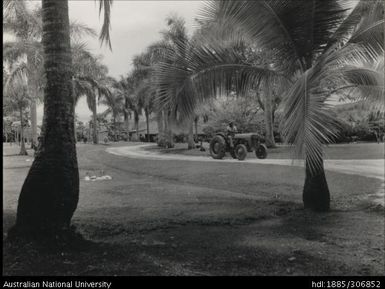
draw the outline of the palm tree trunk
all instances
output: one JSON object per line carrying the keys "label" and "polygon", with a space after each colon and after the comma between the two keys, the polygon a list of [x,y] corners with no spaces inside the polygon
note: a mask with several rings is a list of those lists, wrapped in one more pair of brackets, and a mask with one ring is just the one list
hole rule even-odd
{"label": "palm tree trunk", "polygon": [[26,150],[24,137],[24,133],[23,122],[24,121],[23,116],[23,111],[21,107],[20,109],[20,124],[21,122],[20,128],[21,144],[19,155],[28,155],[27,151]]}
{"label": "palm tree trunk", "polygon": [[146,123],[147,137],[147,142],[150,142],[150,136],[149,121],[149,113],[147,107],[145,110]]}
{"label": "palm tree trunk", "polygon": [[39,148],[22,188],[18,203],[16,223],[9,231],[9,238],[20,236],[38,238],[48,237],[52,240],[64,237],[66,232],[70,232],[70,225],[73,214],[77,206],[79,195],[79,175],[74,134],[74,99],[72,95],[72,85],[71,81],[72,65],[69,31],[68,1],[58,0],[42,0],[42,13],[43,31],[42,42],[44,50],[44,65],[47,83],[44,93],[44,117]]}
{"label": "palm tree trunk", "polygon": [[93,111],[93,142],[94,144],[98,144],[98,128],[97,115],[97,111],[96,102],[95,100]]}
{"label": "palm tree trunk", "polygon": [[116,116],[114,113],[113,118],[114,133],[114,140],[116,143],[117,139],[117,129],[116,120]]}
{"label": "palm tree trunk", "polygon": [[[310,209],[314,211],[324,212],[329,211],[330,207],[330,194],[325,174],[323,156],[321,152],[318,162],[320,165],[315,172],[311,172],[309,165],[310,162],[306,156],[305,163],[305,182],[303,192],[303,201],[305,209]],[[305,60],[305,65],[308,70],[312,67],[312,60],[311,55],[308,55]],[[322,148],[316,148],[318,147],[312,149],[318,150],[322,152]]]}
{"label": "palm tree trunk", "polygon": [[129,110],[128,112],[129,106],[128,100],[129,99],[125,98],[125,102],[124,119],[125,123],[127,132],[127,140],[129,140],[129,130],[130,132],[129,125]]}
{"label": "palm tree trunk", "polygon": [[190,122],[189,124],[188,137],[187,135],[188,149],[191,150],[189,149],[194,149],[195,147],[194,137],[193,122]]}
{"label": "palm tree trunk", "polygon": [[136,141],[137,141],[141,140],[139,138],[139,115],[135,110],[134,115],[135,128],[136,132]]}
{"label": "palm tree trunk", "polygon": [[273,131],[273,120],[272,101],[270,96],[268,93],[270,92],[267,92],[266,96],[264,98],[264,110],[265,122],[266,128],[265,126],[266,132],[265,139],[266,145],[268,148],[272,148],[276,147]]}
{"label": "palm tree trunk", "polygon": [[[28,87],[29,93],[32,97],[31,98],[30,110],[31,126],[31,148],[34,148],[37,143],[37,108],[36,101],[38,94],[38,89],[36,75],[35,77],[33,73],[29,74],[29,76],[27,80],[28,82]],[[27,60],[28,64],[31,61],[29,56],[31,55],[27,54]]]}
{"label": "palm tree trunk", "polygon": [[129,125],[129,117],[128,112],[124,112],[124,120],[126,128],[127,134],[127,140],[129,140],[129,130],[130,132]]}
{"label": "palm tree trunk", "polygon": [[172,148],[174,147],[174,143],[173,132],[170,125],[171,116],[169,111],[167,111],[166,114],[165,120],[167,125],[165,127],[167,128],[165,129],[166,135],[166,145],[168,148]]}
{"label": "palm tree trunk", "polygon": [[88,141],[92,140],[91,139],[91,136],[92,126],[91,122],[89,122],[88,137]]}
{"label": "palm tree trunk", "polygon": [[34,96],[31,101],[31,129],[32,137],[31,146],[32,148],[37,145],[37,108],[35,96]]}
{"label": "palm tree trunk", "polygon": [[195,141],[198,142],[198,126],[199,116],[197,116],[194,118],[195,132]]}
{"label": "palm tree trunk", "polygon": [[312,173],[310,169],[307,160],[306,162],[306,170],[305,182],[303,192],[303,201],[305,209],[310,209],[316,211],[329,211],[330,207],[330,194],[327,182],[323,165],[323,160],[322,165],[315,173]]}
{"label": "palm tree trunk", "polygon": [[158,135],[157,142],[158,146],[163,147],[164,145],[164,124],[163,111],[158,111],[157,113],[157,117]]}

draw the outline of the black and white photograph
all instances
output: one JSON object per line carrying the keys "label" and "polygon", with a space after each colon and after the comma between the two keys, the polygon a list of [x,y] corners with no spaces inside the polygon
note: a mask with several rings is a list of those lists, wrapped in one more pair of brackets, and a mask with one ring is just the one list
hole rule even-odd
{"label": "black and white photograph", "polygon": [[384,152],[385,126],[384,81],[384,0],[152,0],[3,0],[3,233],[2,276],[11,278],[1,284],[5,288],[117,288],[108,278],[143,276],[222,276],[311,277],[306,288],[384,288],[385,280],[374,279],[385,275],[385,219]]}

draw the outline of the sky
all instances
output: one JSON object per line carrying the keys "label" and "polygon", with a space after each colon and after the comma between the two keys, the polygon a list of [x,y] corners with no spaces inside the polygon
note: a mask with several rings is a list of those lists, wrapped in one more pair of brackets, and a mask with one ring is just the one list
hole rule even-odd
{"label": "sky", "polygon": [[[99,40],[90,38],[82,39],[87,41],[89,50],[94,54],[103,56],[103,62],[109,69],[109,74],[114,77],[127,74],[131,68],[132,57],[144,51],[149,44],[161,39],[160,31],[166,29],[166,17],[172,14],[176,14],[184,18],[186,22],[186,27],[190,35],[193,31],[195,26],[194,19],[198,14],[199,10],[203,5],[203,1],[158,1],[145,1],[115,0],[113,3],[111,17],[111,32],[112,52],[105,46],[101,47]],[[99,4],[93,0],[69,0],[69,13],[70,19],[83,23],[94,29],[99,33],[103,22],[103,14],[99,19]],[[81,98],[75,110],[79,120],[85,122],[89,121],[91,114],[87,106],[85,98]],[[43,106],[38,106],[38,122],[41,123],[43,112]],[[104,111],[107,108],[99,105],[98,112]]]}

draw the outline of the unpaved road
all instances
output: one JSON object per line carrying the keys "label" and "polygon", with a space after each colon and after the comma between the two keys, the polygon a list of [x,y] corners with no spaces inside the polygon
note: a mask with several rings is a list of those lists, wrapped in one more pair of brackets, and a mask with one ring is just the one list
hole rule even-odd
{"label": "unpaved road", "polygon": [[[210,162],[215,162],[240,163],[238,160],[230,159],[217,160],[203,156],[192,156],[173,154],[161,154],[155,151],[144,150],[147,147],[155,146],[152,144],[127,146],[107,148],[106,151],[112,154],[134,158],[154,160],[166,160],[187,161]],[[334,160],[325,160],[325,169],[327,170],[339,172],[347,174],[360,175],[373,178],[384,179],[384,160],[380,159],[374,160],[375,159],[343,160]],[[284,159],[262,159],[264,160],[253,158],[255,159],[247,159],[243,161],[243,163],[264,164],[290,166],[304,166],[303,161]]]}

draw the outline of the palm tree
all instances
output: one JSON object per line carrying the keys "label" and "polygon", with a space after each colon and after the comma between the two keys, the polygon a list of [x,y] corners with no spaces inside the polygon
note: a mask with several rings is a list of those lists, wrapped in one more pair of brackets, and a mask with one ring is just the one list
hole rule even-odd
{"label": "palm tree", "polygon": [[169,147],[173,147],[173,126],[177,126],[187,129],[187,139],[188,149],[195,148],[193,129],[194,118],[193,113],[186,115],[179,113],[180,102],[188,102],[189,96],[188,94],[189,90],[185,89],[188,84],[189,73],[183,73],[187,68],[182,61],[189,56],[190,42],[185,26],[185,22],[183,18],[174,15],[166,18],[168,29],[162,32],[163,36],[162,50],[161,57],[154,64],[153,81],[157,95],[162,94],[162,86],[159,86],[156,79],[158,78],[157,67],[163,63],[171,65],[179,60],[181,66],[180,75],[169,80],[168,94],[173,95],[173,102],[165,103],[159,100],[158,96],[155,101],[158,112],[158,123],[163,122],[157,127],[163,129],[158,131],[162,139],[162,130],[164,131],[165,140],[160,139],[160,145],[164,144]]}
{"label": "palm tree", "polygon": [[[68,1],[58,0],[42,0],[42,43],[44,50],[44,66],[47,85],[44,91],[44,113],[41,137],[36,155],[22,188],[18,203],[16,223],[10,230],[8,236],[12,238],[18,236],[38,238],[49,237],[53,240],[64,237],[70,230],[71,220],[79,199],[79,175],[76,152],[74,125],[74,103],[72,81],[72,65],[70,39],[70,29],[68,11]],[[105,19],[100,39],[109,43],[109,17],[111,1],[106,0],[99,3],[105,12]],[[12,5],[13,0],[4,0],[3,5],[7,6]]]}
{"label": "palm tree", "polygon": [[144,112],[146,121],[147,141],[148,142],[150,142],[150,127],[149,129],[150,121],[150,116],[153,111],[154,107],[154,103],[155,93],[152,89],[152,87],[150,83],[149,84],[149,79],[146,79],[142,81],[142,82],[138,92],[139,96],[140,97]]}
{"label": "palm tree", "polygon": [[[379,100],[383,94],[383,73],[369,68],[372,63],[376,64],[379,56],[383,56],[383,1],[361,1],[354,7],[344,7],[340,1],[332,0],[298,1],[294,0],[262,1],[211,1],[206,8],[201,22],[217,33],[202,33],[200,42],[196,44],[188,57],[181,57],[178,62],[170,63],[166,62],[159,66],[157,83],[161,88],[161,100],[165,103],[173,103],[184,98],[183,94],[190,95],[189,100],[180,102],[180,111],[187,115],[193,111],[199,101],[235,90],[242,95],[251,88],[261,87],[267,96],[277,83],[286,90],[285,96],[282,131],[288,141],[295,145],[296,156],[305,158],[306,175],[303,196],[304,207],[318,211],[327,211],[330,207],[330,195],[323,166],[322,145],[333,140],[337,133],[338,124],[330,109],[328,101],[338,90],[354,88],[366,92],[361,95]],[[227,43],[235,43],[235,46],[242,41],[258,45],[263,51],[274,50],[274,58],[268,67],[260,67],[240,62],[235,50]],[[177,99],[170,91],[171,79],[179,77],[183,73],[189,74],[189,79]],[[330,84],[334,85],[335,89],[330,89]]]}
{"label": "palm tree", "polygon": [[7,97],[3,100],[6,107],[13,111],[18,111],[19,115],[20,129],[20,134],[21,146],[19,154],[22,155],[28,155],[25,146],[24,126],[25,124],[24,114],[27,107],[29,106],[31,99],[29,96],[28,91],[27,78],[20,75],[15,76],[12,72],[8,77],[7,81],[4,87],[4,95]]}
{"label": "palm tree", "polygon": [[[36,102],[38,98],[40,85],[39,72],[41,72],[42,60],[41,54],[36,52],[41,50],[41,46],[39,42],[39,38],[41,35],[41,22],[39,18],[40,14],[40,10],[30,11],[28,10],[25,1],[14,1],[9,5],[7,6],[4,12],[4,20],[3,27],[4,31],[13,33],[16,37],[16,41],[3,44],[4,53],[3,54],[3,59],[15,61],[22,55],[26,55],[26,60],[21,67],[28,67],[28,72],[35,72],[29,74],[28,80],[29,93],[34,96],[31,99],[31,110],[32,141],[31,143],[33,147],[37,142],[37,127],[36,106]],[[19,73],[16,69],[13,73]]]}
{"label": "palm tree", "polygon": [[[166,135],[167,120],[165,116],[166,112],[159,105],[156,101],[157,87],[153,85],[154,81],[154,69],[159,62],[164,59],[165,55],[172,48],[166,36],[161,40],[150,45],[145,52],[135,57],[133,61],[134,67],[139,80],[139,90],[146,93],[141,93],[142,97],[143,107],[145,112],[147,128],[147,136],[149,142],[149,116],[151,113],[155,113],[158,126],[158,145],[165,146],[168,141],[166,141],[167,136]],[[168,129],[168,138],[170,138],[170,133]]]}
{"label": "palm tree", "polygon": [[[116,90],[112,89],[111,93],[106,94],[102,95],[105,96],[102,98],[100,102],[108,107],[107,110],[103,112],[103,115],[106,115],[111,114],[113,119],[113,126],[114,140],[117,141],[117,118],[124,110],[124,99],[121,95],[121,94],[117,93]],[[111,80],[111,82],[116,82],[115,80]]]}
{"label": "palm tree", "polygon": [[87,103],[89,108],[92,112],[93,134],[93,142],[94,144],[98,144],[98,128],[97,111],[97,107],[100,101],[103,97],[107,99],[111,99],[111,93],[107,84],[104,82],[107,80],[102,78],[97,81],[93,79],[88,79],[88,80],[91,84],[92,88],[91,93],[86,93],[87,99]]}
{"label": "palm tree", "polygon": [[[4,8],[4,13],[3,30],[16,36],[16,40],[3,43],[3,60],[13,63],[19,62],[19,69],[14,69],[13,73],[26,73],[28,77],[28,88],[29,93],[32,97],[30,102],[31,106],[30,110],[31,116],[32,138],[32,146],[37,145],[37,104],[41,99],[44,84],[43,53],[43,49],[41,44],[42,28],[42,12],[41,8],[36,8],[32,10],[28,9],[27,5],[27,1],[10,1]],[[71,41],[75,42],[84,35],[93,36],[97,35],[94,31],[85,25],[72,21],[70,24]],[[24,56],[24,60],[20,61]]]}
{"label": "palm tree", "polygon": [[117,95],[118,98],[122,99],[124,103],[123,104],[122,110],[124,118],[125,128],[128,137],[130,129],[129,123],[129,119],[131,118],[132,113],[131,109],[132,105],[131,100],[131,95],[133,92],[133,78],[120,76],[120,80],[112,82],[112,87]]}
{"label": "palm tree", "polygon": [[98,144],[98,132],[97,109],[98,104],[102,98],[110,99],[111,95],[110,86],[112,83],[111,79],[107,76],[108,70],[106,66],[101,63],[99,58],[94,56],[82,47],[80,47],[74,55],[77,62],[74,66],[74,74],[73,81],[75,105],[82,96],[86,96],[88,107],[92,113],[93,135],[93,143]]}
{"label": "palm tree", "polygon": [[143,98],[139,93],[135,93],[134,91],[134,93],[130,95],[127,99],[129,109],[133,112],[134,118],[134,125],[136,133],[136,135],[135,140],[138,141],[139,139],[139,120],[141,113],[142,115],[143,103]]}

